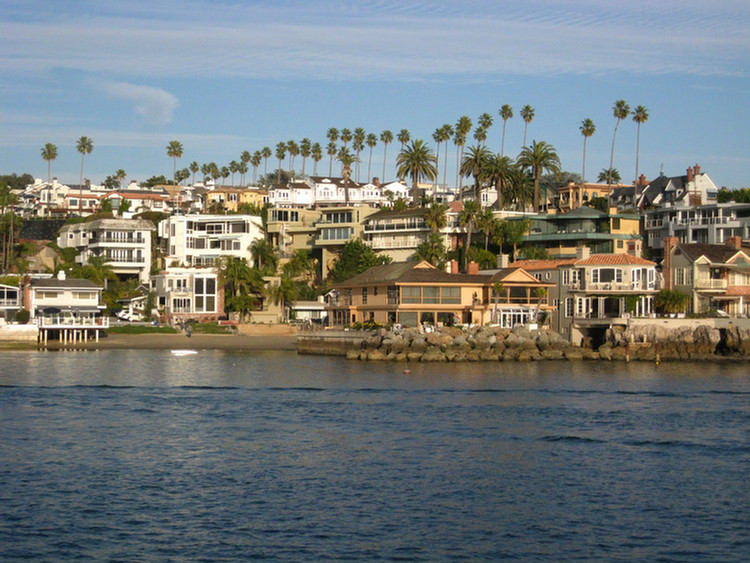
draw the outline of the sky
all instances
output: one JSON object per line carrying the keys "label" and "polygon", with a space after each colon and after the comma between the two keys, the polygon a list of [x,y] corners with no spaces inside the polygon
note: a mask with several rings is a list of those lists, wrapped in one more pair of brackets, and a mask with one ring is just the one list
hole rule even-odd
{"label": "sky", "polygon": [[[363,127],[368,134],[407,129],[413,138],[426,140],[436,149],[432,136],[437,128],[467,115],[474,124],[485,111],[494,117],[486,142],[490,150],[500,153],[503,123],[497,112],[504,103],[513,106],[514,117],[507,122],[504,153],[514,158],[523,147],[524,123],[518,112],[527,104],[536,110],[526,138],[550,143],[556,150],[566,171],[581,173],[583,164],[582,119],[593,119],[597,132],[587,141],[586,180],[592,180],[609,165],[616,120],[611,109],[618,99],[648,108],[649,117],[640,130],[639,172],[648,177],[681,175],[697,163],[719,187],[750,187],[750,3],[745,0],[533,0],[517,1],[289,0],[257,1],[223,0],[67,0],[0,0],[0,174],[27,173],[46,180],[48,170],[40,149],[49,142],[59,147],[50,173],[64,183],[79,184],[82,159],[75,142],[83,135],[93,139],[93,152],[84,158],[83,176],[98,184],[121,168],[130,180],[142,181],[154,175],[172,176],[173,162],[165,148],[174,139],[185,148],[177,168],[214,161],[220,166],[281,141],[308,139],[327,145],[326,130]],[[630,117],[618,125],[613,163],[625,181],[635,180],[637,127]],[[394,179],[398,141],[384,149],[382,143],[362,153],[359,181],[376,176]],[[451,143],[440,147],[439,174],[455,185],[456,147]],[[328,175],[328,155],[319,163],[319,175]],[[279,165],[274,156],[268,162],[269,172]],[[295,158],[295,170],[301,171],[301,157]]]}

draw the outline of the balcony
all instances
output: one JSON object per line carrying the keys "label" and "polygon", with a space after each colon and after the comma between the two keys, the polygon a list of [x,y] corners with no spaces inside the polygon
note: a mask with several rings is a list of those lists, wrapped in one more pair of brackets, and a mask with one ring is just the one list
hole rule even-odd
{"label": "balcony", "polygon": [[695,280],[694,285],[695,289],[702,290],[726,290],[728,287],[728,281],[725,279],[719,279],[699,278]]}

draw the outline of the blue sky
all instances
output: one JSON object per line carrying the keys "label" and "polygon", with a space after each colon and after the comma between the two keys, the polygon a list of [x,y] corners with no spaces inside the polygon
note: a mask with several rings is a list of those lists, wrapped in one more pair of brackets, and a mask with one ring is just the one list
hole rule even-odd
{"label": "blue sky", "polygon": [[[640,171],[648,177],[684,174],[687,167],[699,163],[717,185],[732,188],[750,186],[750,4],[744,0],[641,0],[610,2],[599,0],[454,1],[446,2],[371,0],[365,2],[334,0],[218,1],[198,0],[60,1],[0,0],[0,174],[27,173],[46,179],[48,168],[39,151],[49,141],[59,148],[51,173],[65,183],[78,184],[81,162],[74,143],[83,134],[93,139],[94,151],[85,160],[84,176],[98,183],[119,168],[138,181],[160,174],[172,177],[172,162],[165,150],[170,140],[180,140],[185,152],[177,167],[213,161],[222,167],[242,153],[306,137],[325,145],[327,128],[363,128],[368,132],[408,129],[413,137],[430,140],[436,128],[466,115],[474,121],[485,111],[494,117],[486,146],[499,153],[502,131],[498,110],[506,102],[514,108],[515,117],[508,121],[504,153],[517,156],[523,142],[524,123],[518,113],[524,104],[536,108],[527,137],[554,145],[566,170],[581,173],[583,139],[579,130],[581,119],[592,118],[598,128],[587,147],[587,180],[608,166],[615,120],[611,108],[617,99],[648,107],[650,118],[641,128]],[[614,164],[625,180],[635,179],[636,126],[629,118],[618,126]],[[373,154],[371,176],[382,176],[383,146],[379,143]],[[398,142],[388,146],[386,179],[393,179]],[[449,143],[448,182],[455,177],[455,146]],[[360,180],[366,179],[369,151],[365,149]],[[328,156],[323,157],[318,173],[328,174]]]}

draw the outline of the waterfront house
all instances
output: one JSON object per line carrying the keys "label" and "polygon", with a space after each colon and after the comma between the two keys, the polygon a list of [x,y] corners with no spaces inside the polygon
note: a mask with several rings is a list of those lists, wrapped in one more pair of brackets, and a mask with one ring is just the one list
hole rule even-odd
{"label": "waterfront house", "polygon": [[14,320],[17,312],[22,308],[21,292],[19,287],[2,284],[0,284],[0,319],[9,322]]}
{"label": "waterfront house", "polygon": [[665,288],[679,291],[690,296],[687,313],[701,313],[715,309],[730,317],[747,317],[750,313],[750,251],[741,247],[741,237],[730,237],[725,244],[680,243],[676,237],[667,237],[665,240],[663,265]]}
{"label": "waterfront house", "polygon": [[162,321],[170,324],[188,321],[215,321],[224,315],[224,291],[219,282],[217,272],[208,268],[177,268],[165,269],[156,275],[152,276],[152,286],[156,294],[156,304]]}

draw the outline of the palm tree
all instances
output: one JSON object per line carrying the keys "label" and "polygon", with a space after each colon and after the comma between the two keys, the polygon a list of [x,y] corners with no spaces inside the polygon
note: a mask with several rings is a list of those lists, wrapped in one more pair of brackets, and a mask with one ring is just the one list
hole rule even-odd
{"label": "palm tree", "polygon": [[336,143],[332,141],[330,141],[327,146],[327,153],[329,156],[329,176],[333,175],[332,174],[332,164],[334,157],[338,154],[338,149]]}
{"label": "palm tree", "polygon": [[515,261],[517,254],[517,245],[520,244],[528,231],[530,226],[530,221],[527,217],[520,220],[507,220],[502,222],[500,229],[500,233],[504,241],[513,246],[513,261]]}
{"label": "palm tree", "polygon": [[329,142],[335,143],[339,138],[339,132],[337,128],[332,127],[327,130],[326,136],[329,140]]}
{"label": "palm tree", "polygon": [[198,161],[193,161],[189,166],[189,170],[191,171],[193,178],[192,183],[194,186],[195,182],[195,176],[200,169],[200,165],[196,162]]}
{"label": "palm tree", "polygon": [[235,173],[239,172],[239,164],[236,160],[232,160],[229,164],[228,168],[231,174],[231,184],[233,188],[234,186],[234,177]]}
{"label": "palm tree", "polygon": [[397,139],[401,144],[401,151],[403,151],[405,147],[406,143],[410,142],[410,133],[407,129],[403,129],[398,133],[397,138]]}
{"label": "palm tree", "polygon": [[509,104],[504,104],[499,111],[499,115],[503,120],[503,128],[501,148],[501,156],[504,155],[504,143],[507,123],[508,119],[513,118],[513,109]]}
{"label": "palm tree", "polygon": [[592,119],[588,118],[582,120],[581,124],[579,128],[584,138],[583,155],[582,182],[585,182],[586,172],[586,151],[587,139],[592,136],[596,132],[596,128],[595,124]]}
{"label": "palm tree", "polygon": [[471,238],[475,221],[480,211],[479,206],[476,201],[470,200],[463,202],[463,209],[459,214],[459,224],[466,227],[467,241],[464,256],[464,267],[465,269],[468,262],[468,255],[471,244]]}
{"label": "palm tree", "polygon": [[86,136],[82,136],[77,140],[76,149],[82,156],[81,171],[79,189],[79,213],[82,208],[83,177],[84,156],[91,153],[93,149],[93,140]]}
{"label": "palm tree", "polygon": [[267,239],[261,237],[254,240],[250,245],[250,250],[255,267],[259,269],[264,275],[274,275],[276,272],[278,260],[276,257],[273,247]]}
{"label": "palm tree", "polygon": [[298,299],[299,299],[300,294],[297,282],[296,283],[290,275],[282,275],[279,280],[278,284],[271,287],[271,295],[277,304],[281,303],[283,320],[288,320],[287,304]]}
{"label": "palm tree", "polygon": [[[442,128],[443,127],[439,127],[434,130],[432,137],[436,144],[436,166],[439,170],[440,147],[443,141]],[[433,186],[433,198],[435,198],[437,194],[437,184],[439,173],[436,176]]]}
{"label": "palm tree", "polygon": [[316,176],[318,175],[318,168],[317,170],[318,163],[323,157],[323,152],[320,143],[314,142],[311,148],[311,156],[314,162],[314,166],[313,175]]}
{"label": "palm tree", "polygon": [[82,277],[106,288],[108,281],[118,279],[109,262],[109,258],[105,255],[90,255],[87,260],[87,264],[82,268],[81,273]]}
{"label": "palm tree", "polygon": [[175,140],[171,140],[166,148],[168,157],[173,158],[173,177],[176,181],[176,160],[182,157],[183,153],[183,147],[181,143]]}
{"label": "palm tree", "polygon": [[347,128],[343,128],[340,132],[340,138],[345,148],[347,147],[349,141],[352,140],[353,136],[352,132]]}
{"label": "palm tree", "polygon": [[262,155],[260,151],[255,151],[251,157],[250,162],[253,167],[253,185],[255,185],[257,180],[257,171],[260,164],[262,160]]}
{"label": "palm tree", "polygon": [[231,255],[222,260],[219,269],[219,283],[224,289],[227,296],[225,306],[239,313],[243,321],[248,310],[256,307],[259,301],[257,295],[262,295],[265,285],[260,270],[250,267],[245,258],[238,258]]}
{"label": "palm tree", "polygon": [[264,176],[267,176],[267,166],[268,158],[272,157],[272,152],[270,148],[271,147],[265,146],[261,151],[261,156],[263,157],[264,161]]}
{"label": "palm tree", "polygon": [[539,212],[539,188],[541,177],[545,171],[555,173],[559,171],[561,165],[560,160],[553,146],[543,141],[537,143],[534,139],[530,147],[524,147],[518,157],[518,164],[531,170],[533,181],[534,179],[534,193],[533,200],[534,212]]}
{"label": "palm tree", "polygon": [[636,183],[638,182],[639,176],[639,154],[640,134],[640,130],[641,124],[646,122],[648,120],[649,116],[647,108],[639,104],[632,113],[633,121],[637,123],[637,138],[636,161]]}
{"label": "palm tree", "polygon": [[454,131],[454,143],[457,149],[457,172],[456,185],[459,191],[459,199],[461,200],[463,196],[462,191],[462,176],[460,176],[460,167],[463,160],[465,141],[466,143],[466,138],[471,129],[472,125],[471,119],[467,116],[461,116],[457,122]]}
{"label": "palm tree", "polygon": [[[630,112],[630,107],[625,100],[621,100],[616,101],[613,107],[613,115],[616,119],[616,124],[614,129],[609,170],[611,171],[613,168],[614,153],[616,136],[617,131],[620,121],[628,116]],[[608,185],[612,184],[611,172],[608,178]]]}
{"label": "palm tree", "polygon": [[277,173],[277,184],[281,184],[281,175],[282,163],[286,155],[287,148],[285,142],[279,142],[276,146],[276,150],[275,155],[279,162]]}
{"label": "palm tree", "polygon": [[380,138],[381,141],[384,145],[384,151],[383,172],[383,176],[381,179],[384,183],[385,181],[387,153],[387,148],[389,144],[393,141],[393,133],[389,130],[385,130],[381,133]]}
{"label": "palm tree", "polygon": [[431,233],[436,233],[447,225],[447,212],[449,208],[447,204],[442,204],[434,203],[426,209],[424,217],[426,225],[430,228]]}
{"label": "palm tree", "polygon": [[600,182],[612,182],[618,184],[621,180],[621,176],[619,172],[616,168],[611,168],[609,169],[602,169],[599,174],[597,180]]}
{"label": "palm tree", "polygon": [[520,112],[521,117],[523,118],[525,123],[524,132],[524,137],[523,146],[526,147],[527,131],[529,123],[532,121],[535,115],[535,111],[533,107],[529,105],[525,105]]}
{"label": "palm tree", "polygon": [[114,176],[117,181],[120,190],[122,187],[122,183],[126,177],[126,173],[123,169],[119,169],[115,172]]}
{"label": "palm tree", "polygon": [[351,165],[356,161],[356,157],[352,155],[346,146],[344,146],[337,152],[337,159],[342,165],[342,170],[341,174],[344,179],[344,183],[345,205],[348,206],[350,201],[349,198],[349,183],[352,171],[351,170]]}
{"label": "palm tree", "polygon": [[58,151],[57,146],[51,143],[47,143],[41,150],[41,154],[43,159],[48,162],[48,183],[51,183],[51,162],[57,158]]}
{"label": "palm tree", "polygon": [[463,159],[459,170],[462,177],[474,177],[474,196],[475,200],[479,200],[480,188],[480,179],[482,176],[482,171],[493,154],[484,146],[476,145],[469,148],[468,152]]}
{"label": "palm tree", "polygon": [[418,185],[421,180],[433,180],[437,175],[436,158],[431,149],[423,140],[417,139],[403,149],[402,149],[397,158],[397,175],[402,178],[411,177],[412,181],[412,206],[416,207],[417,203],[418,189]]}
{"label": "palm tree", "polygon": [[353,137],[353,147],[355,151],[356,155],[356,181],[359,182],[360,180],[360,161],[361,151],[364,149],[366,137],[366,133],[364,129],[359,127],[354,130]]}
{"label": "palm tree", "polygon": [[489,207],[479,211],[475,219],[476,227],[485,234],[485,241],[484,250],[487,252],[490,235],[496,230],[499,223],[491,208]]}
{"label": "palm tree", "polygon": [[373,133],[369,133],[366,138],[366,143],[370,150],[369,154],[368,167],[367,180],[370,181],[372,180],[371,173],[371,169],[373,150],[377,144],[379,138]]}
{"label": "palm tree", "polygon": [[478,143],[482,143],[482,146],[484,146],[486,142],[487,134],[487,130],[480,126],[475,129],[474,134],[474,138]]}
{"label": "palm tree", "polygon": [[510,157],[497,154],[489,157],[482,170],[483,179],[487,180],[494,185],[497,192],[497,208],[503,210],[503,194],[506,182],[510,180],[513,167],[513,163]]}
{"label": "palm tree", "polygon": [[203,174],[204,178],[204,182],[208,182],[211,176],[212,168],[210,163],[204,163],[201,167],[201,173]]}
{"label": "palm tree", "polygon": [[303,158],[302,163],[302,177],[305,177],[305,169],[306,159],[311,155],[312,147],[312,142],[307,138],[303,138],[300,142],[299,149],[300,147],[300,154]]}
{"label": "palm tree", "polygon": [[493,124],[493,118],[491,114],[485,112],[479,116],[477,122],[479,127],[484,133],[484,139],[482,139],[483,144],[486,139],[486,134],[488,130]]}
{"label": "palm tree", "polygon": [[290,165],[289,172],[292,179],[294,178],[294,159],[300,152],[299,146],[297,144],[294,140],[291,140],[286,143],[287,151],[289,155],[290,161]]}
{"label": "palm tree", "polygon": [[[453,128],[451,124],[446,123],[442,126],[440,135],[442,142],[447,143],[451,138],[453,134]],[[446,148],[444,154],[443,186],[447,189],[446,179],[447,173],[447,163],[448,149],[446,144]]]}
{"label": "palm tree", "polygon": [[446,251],[442,236],[439,233],[433,232],[428,235],[427,239],[417,246],[413,259],[418,260],[425,260],[439,269],[445,268],[445,257]]}
{"label": "palm tree", "polygon": [[240,163],[244,164],[244,172],[240,171],[241,173],[240,183],[244,186],[245,184],[245,175],[248,169],[248,163],[250,163],[252,156],[249,151],[246,150],[241,153],[240,158]]}

